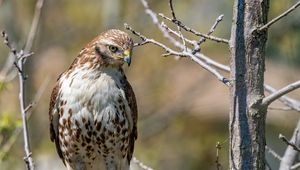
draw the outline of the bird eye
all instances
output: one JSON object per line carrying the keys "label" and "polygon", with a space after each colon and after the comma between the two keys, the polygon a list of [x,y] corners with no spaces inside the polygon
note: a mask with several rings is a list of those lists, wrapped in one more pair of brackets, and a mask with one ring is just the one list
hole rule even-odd
{"label": "bird eye", "polygon": [[114,53],[118,51],[118,47],[111,45],[110,44],[109,49],[110,51]]}

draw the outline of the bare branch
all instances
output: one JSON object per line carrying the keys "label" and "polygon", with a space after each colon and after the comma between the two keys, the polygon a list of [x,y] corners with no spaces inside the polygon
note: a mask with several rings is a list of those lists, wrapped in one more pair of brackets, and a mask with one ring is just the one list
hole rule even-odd
{"label": "bare branch", "polygon": [[278,154],[272,149],[266,145],[265,147],[266,151],[272,155],[272,156],[280,161],[282,160],[281,156]]}
{"label": "bare branch", "polygon": [[161,13],[158,15],[165,19],[179,26],[186,31],[194,34],[195,35],[206,38],[207,39],[212,40],[217,42],[221,42],[227,44],[229,43],[229,40],[225,39],[212,36],[198,32],[197,31],[193,29],[188,27],[180,21],[178,20],[172,19],[168,17]]}
{"label": "bare branch", "polygon": [[31,26],[29,34],[27,39],[26,44],[24,49],[25,53],[27,53],[31,50],[33,42],[36,36],[38,26],[40,19],[42,9],[44,2],[44,0],[38,0],[36,3],[34,15]]}
{"label": "bare branch", "polygon": [[276,110],[285,111],[289,111],[294,110],[292,108],[288,107],[270,107],[269,105],[268,110]]}
{"label": "bare branch", "polygon": [[221,142],[217,142],[216,147],[217,151],[216,149],[216,158],[215,162],[217,167],[217,170],[221,170],[222,166],[220,162],[219,161],[219,152],[222,148],[221,144],[219,143]]}
{"label": "bare branch", "polygon": [[[50,81],[50,79],[48,76],[43,82],[39,88],[32,101],[26,108],[27,118],[28,119],[31,117],[32,113],[32,111],[36,108],[34,107],[38,104],[43,93],[45,92],[46,88]],[[17,138],[22,131],[22,126],[18,127],[17,126],[13,133],[5,144],[2,148],[0,154],[0,165],[3,160],[4,156],[5,157],[17,140]]]}
{"label": "bare branch", "polygon": [[8,47],[14,55],[17,61],[14,62],[15,67],[18,69],[19,85],[19,96],[20,108],[22,116],[23,135],[24,139],[24,145],[25,155],[24,160],[26,164],[27,169],[29,170],[33,170],[35,168],[34,167],[31,150],[30,148],[29,137],[28,127],[27,122],[27,118],[25,102],[25,83],[26,77],[23,70],[25,56],[28,56],[28,54],[24,54],[23,50],[19,51],[19,52],[13,48],[10,44],[7,34],[6,34],[3,30],[2,35],[4,39],[4,42]]}
{"label": "bare branch", "polygon": [[296,89],[300,88],[300,80],[298,81],[297,81],[288,85],[277,91],[268,96],[263,99],[262,105],[267,106],[269,105],[274,101],[284,95]]}
{"label": "bare branch", "polygon": [[[150,9],[147,1],[145,0],[140,0],[143,5],[145,9],[146,14],[148,14],[152,20],[152,21],[158,28],[163,34],[163,36],[171,42],[174,46],[183,50],[184,50],[185,46],[184,46],[170,35],[170,30],[172,29],[167,29],[167,26],[164,24],[160,24],[157,15],[154,11]],[[215,61],[201,53],[197,53],[193,55],[196,56],[196,57],[207,65],[226,72],[230,72],[230,68],[228,66]],[[286,96],[282,96],[278,99],[286,105],[297,111],[300,111],[300,102],[296,100]],[[277,90],[270,86],[266,84],[264,85],[265,90],[271,93],[273,93],[277,91]],[[192,49],[187,48],[187,52],[192,53]],[[193,44],[192,40],[189,40],[189,42],[186,38],[185,41],[190,43]],[[142,45],[146,42],[142,42],[142,44],[140,43],[135,45]],[[175,35],[179,37],[178,35],[174,34]]]}
{"label": "bare branch", "polygon": [[4,43],[10,50],[13,54],[14,55],[16,56],[17,54],[17,52],[15,48],[13,47],[12,46],[10,42],[9,41],[8,36],[4,30],[1,32],[1,35],[4,39]]}
{"label": "bare branch", "polygon": [[[33,42],[36,36],[37,28],[39,24],[41,13],[44,1],[45,0],[38,0],[36,3],[36,5],[34,14],[31,26],[26,42],[24,50],[26,54],[27,53],[31,50]],[[12,80],[17,75],[15,70],[13,69],[15,58],[15,54],[9,54],[3,68],[1,69],[0,74],[0,81],[2,81],[6,82]]]}
{"label": "bare branch", "polygon": [[281,134],[279,134],[279,139],[280,139],[288,145],[290,146],[296,151],[300,152],[300,148],[293,143],[289,141],[288,140],[286,137]]}
{"label": "bare branch", "polygon": [[[181,36],[178,32],[173,30],[167,26],[163,21],[161,24],[161,26],[167,31],[169,31],[167,32],[178,37],[182,37]],[[181,38],[184,38],[184,41],[194,46],[198,45],[196,44],[198,43],[194,40],[191,40],[184,37]],[[186,46],[182,44],[182,47],[184,48],[183,46]],[[187,49],[186,50],[187,52]]]}
{"label": "bare branch", "polygon": [[[299,112],[300,112],[300,102],[296,100],[286,96],[281,96],[279,99],[280,101],[289,107],[290,107],[295,110]],[[271,93],[275,93],[277,90],[274,88],[270,86],[265,84],[264,89],[265,87],[265,90]]]}
{"label": "bare branch", "polygon": [[[181,27],[177,26],[177,29],[179,34],[182,41],[182,43],[185,48],[184,50],[186,51],[187,49],[184,36],[183,35],[181,31]],[[177,20],[174,10],[173,5],[173,1],[171,0],[169,0],[169,5],[171,10],[172,18],[173,20]]]}
{"label": "bare branch", "polygon": [[297,163],[290,167],[291,170],[298,169],[300,166],[300,162]]}
{"label": "bare branch", "polygon": [[[211,35],[215,30],[217,26],[223,19],[224,15],[222,14],[219,16],[218,17],[213,25],[210,29],[208,33],[207,34],[207,35]],[[193,51],[193,55],[194,54],[198,52],[200,52],[200,45],[206,41],[206,38],[202,37],[197,44],[197,45]]]}
{"label": "bare branch", "polygon": [[[298,159],[299,152],[292,147],[294,146],[288,145],[283,156],[282,157],[282,161],[280,161],[280,166],[279,170],[286,170],[291,168],[296,160]],[[294,131],[289,143],[293,142],[294,145],[299,146],[300,146],[300,136],[299,132],[300,128],[300,120],[299,118],[296,128],[295,127]],[[286,141],[287,141],[286,137],[285,140]]]}
{"label": "bare branch", "polygon": [[136,157],[133,157],[132,162],[139,166],[141,169],[146,170],[154,170],[150,167],[146,166],[143,162],[139,161]]}
{"label": "bare branch", "polygon": [[197,57],[190,52],[185,51],[181,52],[178,52],[171,49],[163,44],[152,39],[149,39],[140,33],[132,29],[128,24],[124,24],[125,28],[130,31],[141,39],[143,42],[139,44],[144,44],[151,43],[162,48],[166,51],[166,54],[162,56],[167,56],[171,55],[183,57],[190,57],[193,61],[197,63],[206,70],[213,74],[217,79],[223,83],[228,86],[230,86],[230,81],[221,75],[219,72],[208,65],[206,64]]}
{"label": "bare branch", "polygon": [[300,6],[300,1],[299,1],[290,8],[284,12],[280,15],[273,19],[271,21],[259,28],[258,27],[258,31],[262,31],[269,28],[271,25],[275,23],[281,19],[286,16],[293,11],[298,7]]}

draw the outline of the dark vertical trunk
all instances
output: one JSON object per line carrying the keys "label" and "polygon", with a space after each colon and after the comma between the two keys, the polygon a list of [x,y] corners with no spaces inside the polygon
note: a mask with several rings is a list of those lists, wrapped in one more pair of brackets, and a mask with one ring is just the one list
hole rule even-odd
{"label": "dark vertical trunk", "polygon": [[267,111],[266,108],[261,106],[261,103],[264,96],[264,90],[265,52],[265,48],[267,37],[267,31],[257,32],[256,28],[265,24],[267,21],[268,6],[269,2],[268,0],[235,0],[233,14],[232,33],[231,31],[230,47],[232,59],[231,62],[231,78],[234,82],[230,89],[231,95],[231,104],[229,128],[230,134],[230,169],[244,170],[245,169],[256,169],[265,170],[265,119]]}

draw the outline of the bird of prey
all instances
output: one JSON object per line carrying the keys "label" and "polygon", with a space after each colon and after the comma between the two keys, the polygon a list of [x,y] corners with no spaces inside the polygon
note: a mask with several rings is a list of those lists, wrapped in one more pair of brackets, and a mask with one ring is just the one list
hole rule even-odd
{"label": "bird of prey", "polygon": [[130,162],[134,148],[134,143],[137,137],[137,108],[136,99],[132,88],[127,80],[122,67],[123,63],[131,64],[131,54],[133,46],[133,40],[124,32],[116,29],[112,29],[102,33],[84,47],[68,69],[60,75],[54,88],[51,95],[49,112],[50,126],[50,134],[51,140],[55,143],[57,152],[68,170],[129,170]]}

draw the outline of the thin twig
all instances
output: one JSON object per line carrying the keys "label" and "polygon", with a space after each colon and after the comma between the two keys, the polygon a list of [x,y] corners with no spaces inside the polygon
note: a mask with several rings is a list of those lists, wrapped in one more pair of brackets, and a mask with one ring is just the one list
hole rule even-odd
{"label": "thin twig", "polygon": [[299,1],[290,8],[284,12],[280,15],[270,21],[266,24],[259,28],[258,27],[258,31],[262,31],[269,28],[271,25],[275,23],[281,19],[286,16],[293,11],[298,7],[300,6],[300,1]]}
{"label": "thin twig", "polygon": [[229,43],[229,40],[226,39],[213,36],[212,36],[198,32],[197,31],[193,29],[188,27],[181,22],[182,21],[172,19],[168,17],[161,13],[159,13],[159,17],[160,16],[165,19],[179,26],[186,31],[198,36],[203,37],[207,39],[212,40],[217,42],[221,42],[227,44]]}
{"label": "thin twig", "polygon": [[217,170],[221,170],[222,167],[220,162],[219,161],[219,152],[222,148],[221,144],[219,143],[221,142],[217,142],[216,147],[216,161],[215,161],[217,168]]}
{"label": "thin twig", "polygon": [[268,153],[269,153],[275,158],[280,161],[282,160],[281,156],[278,154],[272,149],[266,145],[265,148]]}
{"label": "thin twig", "polygon": [[[288,145],[285,150],[284,155],[283,153],[282,160],[280,162],[279,170],[285,170],[290,169],[298,159],[299,152],[292,147],[293,146]],[[292,143],[297,146],[300,146],[299,134],[300,124],[300,119],[299,119],[292,135],[292,136],[289,141]],[[287,141],[287,140],[288,139],[284,140]]]}
{"label": "thin twig", "polygon": [[25,53],[29,53],[27,52],[31,51],[32,45],[36,36],[37,30],[39,24],[42,8],[43,8],[44,0],[39,0],[36,2],[34,15],[31,26],[27,39],[26,44],[24,50]]}
{"label": "thin twig", "polygon": [[[36,106],[39,102],[41,98],[41,97],[46,90],[46,88],[48,85],[50,81],[50,79],[48,76],[42,83],[34,97],[34,98],[30,104],[25,109],[28,116],[27,115],[27,119],[31,119],[30,118],[32,115],[33,111],[36,107]],[[22,126],[18,127],[17,126],[13,133],[5,144],[2,148],[0,154],[0,165],[3,160],[4,156],[5,157],[17,140],[17,138],[22,131]]]}
{"label": "thin twig", "polygon": [[[282,96],[278,99],[287,106],[299,112],[300,112],[300,102],[287,96]],[[276,89],[270,86],[265,84],[264,86],[265,90],[269,92],[270,93],[276,93],[277,91]]]}
{"label": "thin twig", "polygon": [[270,107],[269,105],[268,110],[274,110],[285,111],[289,111],[294,110],[292,108],[288,107]]}
{"label": "thin twig", "polygon": [[[147,0],[140,0],[142,4],[144,7],[146,14],[148,14],[152,20],[152,21],[158,28],[162,33],[164,37],[176,47],[182,49],[186,48],[179,42],[170,35],[168,30],[160,24],[157,15],[149,6]],[[230,72],[230,70],[229,66],[220,63],[208,57],[203,54],[199,52],[195,54],[196,57],[207,65],[223,71],[226,72]],[[300,102],[287,96],[282,96],[278,99],[286,105],[299,112],[300,112]],[[277,90],[270,86],[266,84],[264,85],[265,91],[272,93],[276,92]],[[192,50],[188,48],[187,51],[191,53]],[[139,43],[140,44],[135,44],[137,45],[141,44]]]}
{"label": "thin twig", "polygon": [[[183,35],[181,31],[181,27],[179,26],[177,26],[177,29],[179,34],[182,41],[183,46],[185,47],[184,49],[186,52],[187,49],[185,40]],[[174,10],[173,5],[173,1],[171,0],[169,0],[169,4],[172,16],[173,21],[174,20],[177,20]]]}
{"label": "thin twig", "polygon": [[150,167],[145,165],[144,163],[140,161],[135,157],[133,157],[132,162],[139,166],[141,169],[146,170],[155,170]]}
{"label": "thin twig", "polygon": [[269,105],[274,101],[284,95],[290,92],[299,88],[300,88],[300,80],[298,81],[297,81],[288,85],[277,91],[268,96],[263,99],[262,105],[267,106]]}
{"label": "thin twig", "polygon": [[280,139],[288,145],[290,146],[296,151],[300,152],[300,148],[293,143],[289,141],[288,140],[286,137],[281,134],[279,134],[279,139]]}
{"label": "thin twig", "polygon": [[206,64],[197,57],[190,52],[182,51],[184,52],[178,52],[171,49],[165,45],[155,40],[151,39],[149,39],[140,33],[136,31],[127,24],[125,23],[124,25],[126,29],[130,31],[141,39],[142,41],[143,42],[139,44],[144,44],[151,43],[162,48],[166,51],[166,54],[162,55],[165,56],[165,57],[171,55],[185,57],[189,57],[195,62],[205,69],[206,70],[213,74],[217,79],[223,83],[228,86],[230,86],[230,81],[219,73],[218,71]]}
{"label": "thin twig", "polygon": [[24,139],[24,145],[25,155],[24,160],[26,164],[27,169],[29,170],[33,170],[35,168],[34,167],[31,150],[30,148],[29,135],[27,121],[26,107],[25,96],[25,83],[26,77],[24,73],[23,67],[25,63],[24,62],[24,55],[26,55],[22,50],[18,52],[11,46],[7,35],[3,30],[2,35],[5,40],[3,41],[15,56],[16,60],[16,62],[14,62],[15,66],[18,70],[19,84],[19,95],[20,109],[22,116],[23,135]]}
{"label": "thin twig", "polygon": [[[38,25],[39,25],[41,13],[44,1],[45,0],[38,0],[36,3],[35,10],[29,33],[27,38],[24,50],[24,53],[29,53],[27,52],[31,51],[32,45],[36,36],[37,30]],[[5,63],[3,67],[0,72],[0,81],[6,82],[10,81],[15,78],[16,74],[17,76],[15,69],[12,68],[14,67],[15,55],[13,54],[9,54]]]}
{"label": "thin twig", "polygon": [[[212,26],[207,34],[207,35],[211,35],[215,30],[217,26],[223,19],[224,15],[222,14],[219,16],[218,16],[215,22]],[[200,52],[200,45],[206,41],[206,38],[203,37],[202,36],[197,44],[198,45],[194,48],[193,53],[194,54],[198,52]]]}
{"label": "thin twig", "polygon": [[[161,25],[164,29],[165,27],[165,30],[174,35],[178,37],[182,37],[181,36],[177,31],[173,30],[167,26],[163,21],[161,24]],[[197,41],[188,39],[184,37],[183,37],[185,42],[186,42],[194,46],[197,45]],[[187,52],[187,49],[186,50]]]}
{"label": "thin twig", "polygon": [[300,162],[297,162],[299,163],[295,163],[292,167],[291,165],[290,170],[294,170],[299,168],[300,166]]}

